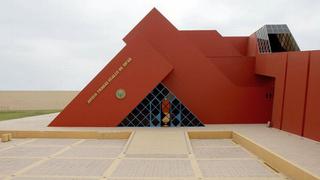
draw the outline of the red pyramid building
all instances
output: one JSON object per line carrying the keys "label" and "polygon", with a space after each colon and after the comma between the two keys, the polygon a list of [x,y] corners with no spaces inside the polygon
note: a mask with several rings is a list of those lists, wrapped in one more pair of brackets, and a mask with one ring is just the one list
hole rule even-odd
{"label": "red pyramid building", "polygon": [[[314,92],[320,89],[316,82],[320,80],[320,76],[318,72],[320,55],[320,51],[309,51],[301,52],[289,30],[286,25],[266,25],[250,36],[246,37],[223,37],[215,30],[185,31],[177,30],[158,10],[154,9],[142,19],[124,39],[126,45],[111,61],[71,102],[48,126],[92,126],[96,127],[133,126],[151,126],[153,119],[162,120],[161,103],[164,98],[169,98],[171,104],[170,117],[171,126],[196,126],[205,124],[228,123],[264,123],[271,121],[273,126],[301,135],[305,135],[314,139],[320,138],[320,122],[314,119],[320,118],[320,114],[315,110],[320,100],[320,96]],[[181,122],[174,124],[173,118],[181,121],[188,116],[190,124]],[[158,93],[160,86],[162,91],[167,94]],[[154,109],[161,112],[153,113]],[[178,103],[174,104],[174,98]],[[192,124],[193,120],[198,122]]]}

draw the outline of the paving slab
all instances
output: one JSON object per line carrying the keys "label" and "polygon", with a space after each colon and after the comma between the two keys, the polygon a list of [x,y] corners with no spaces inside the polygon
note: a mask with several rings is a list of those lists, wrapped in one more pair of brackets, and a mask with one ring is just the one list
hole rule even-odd
{"label": "paving slab", "polygon": [[151,177],[153,178],[147,177],[132,177],[128,178],[120,177],[111,177],[113,178],[108,178],[108,180],[199,180],[198,178],[190,177]]}
{"label": "paving slab", "polygon": [[186,140],[185,135],[183,131],[136,131],[130,144],[126,152],[126,154],[143,154],[141,155],[150,154],[154,154],[158,155],[163,154],[188,154],[189,152],[188,147],[186,143]]}
{"label": "paving slab", "polygon": [[48,176],[42,177],[33,176],[29,177],[15,177],[11,179],[14,180],[97,180],[100,178],[92,178],[76,177],[68,177],[70,178],[64,177],[52,177]]}
{"label": "paving slab", "polygon": [[39,165],[34,167],[22,174],[23,175],[35,175],[52,176],[56,175],[65,176],[102,176],[105,171],[110,165],[112,162],[112,160],[106,159],[51,159]]}
{"label": "paving slab", "polygon": [[191,139],[190,141],[192,146],[195,147],[222,147],[220,146],[228,147],[233,146],[231,147],[237,146],[239,146],[230,139]]}
{"label": "paving slab", "polygon": [[36,139],[32,141],[25,144],[27,146],[61,146],[72,145],[74,143],[79,141],[79,139],[56,139],[46,138],[42,138],[40,139]]}
{"label": "paving slab", "polygon": [[204,177],[272,177],[277,176],[276,174],[267,168],[261,163],[256,160],[198,160],[198,163]]}
{"label": "paving slab", "polygon": [[2,151],[0,151],[0,157],[39,157],[46,157],[51,155],[57,152],[63,148],[59,147],[51,147],[53,146],[47,147],[38,147],[20,146],[15,146],[15,147]]}
{"label": "paving slab", "polygon": [[56,157],[66,157],[71,158],[69,157],[88,158],[115,158],[121,153],[123,148],[121,147],[83,147],[79,146],[81,147],[73,147],[69,149],[61,154],[60,154]]}
{"label": "paving slab", "polygon": [[3,175],[9,175],[18,171],[30,165],[31,164],[36,162],[40,160],[41,159],[31,158],[26,159],[10,158],[0,158],[0,174]]}
{"label": "paving slab", "polygon": [[193,170],[191,164],[192,163],[188,160],[152,160],[140,159],[138,160],[126,159],[121,161],[118,167],[112,175],[112,177],[167,177],[187,177],[194,176]]}
{"label": "paving slab", "polygon": [[88,146],[105,147],[122,147],[126,144],[127,140],[108,139],[87,139],[85,140],[76,146]]}
{"label": "paving slab", "polygon": [[223,158],[252,158],[254,157],[241,147],[197,147],[193,148],[193,150],[194,153],[196,158],[212,159]]}
{"label": "paving slab", "polygon": [[12,139],[11,141],[5,142],[0,142],[0,152],[1,150],[2,149],[7,148],[13,146],[20,145],[18,144],[24,143],[30,141],[30,139]]}
{"label": "paving slab", "polygon": [[176,159],[184,158],[188,158],[188,154],[126,154],[125,157],[128,158],[178,158]]}

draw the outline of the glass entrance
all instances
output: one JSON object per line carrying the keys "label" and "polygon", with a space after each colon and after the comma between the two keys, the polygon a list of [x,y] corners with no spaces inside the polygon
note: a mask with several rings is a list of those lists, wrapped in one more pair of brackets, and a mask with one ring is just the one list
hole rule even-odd
{"label": "glass entrance", "polygon": [[131,127],[161,127],[166,126],[170,127],[191,126],[204,126],[202,122],[190,111],[181,103],[173,93],[168,90],[164,85],[160,83],[155,89],[150,92],[134,110],[130,113],[128,115],[118,126]]}

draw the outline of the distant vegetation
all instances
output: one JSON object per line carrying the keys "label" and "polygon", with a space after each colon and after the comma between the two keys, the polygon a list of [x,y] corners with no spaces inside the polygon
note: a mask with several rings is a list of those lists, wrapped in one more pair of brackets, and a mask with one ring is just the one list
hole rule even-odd
{"label": "distant vegetation", "polygon": [[62,111],[60,110],[22,110],[18,111],[0,111],[0,121],[5,120],[21,118],[26,117],[40,115],[54,113]]}

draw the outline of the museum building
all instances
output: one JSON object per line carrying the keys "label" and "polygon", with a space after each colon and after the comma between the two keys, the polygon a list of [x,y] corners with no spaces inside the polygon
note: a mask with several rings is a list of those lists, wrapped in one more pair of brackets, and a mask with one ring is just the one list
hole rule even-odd
{"label": "museum building", "polygon": [[89,127],[177,127],[204,126],[208,124],[250,124],[270,122],[272,127],[320,141],[320,51],[301,51],[287,25],[265,25],[249,36],[223,36],[215,30],[179,30],[166,19],[155,7],[122,39],[127,44],[66,107],[48,126]]}

